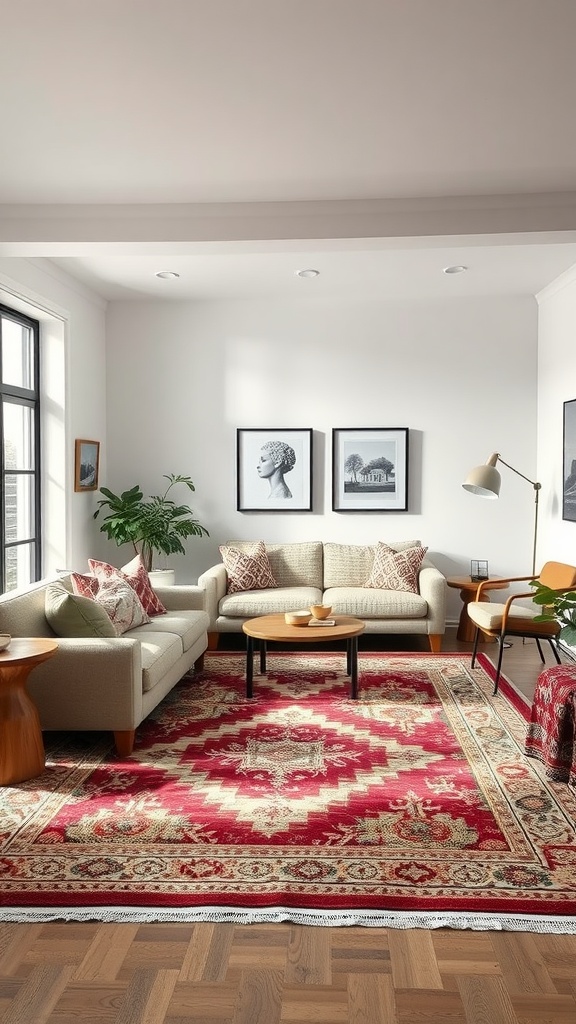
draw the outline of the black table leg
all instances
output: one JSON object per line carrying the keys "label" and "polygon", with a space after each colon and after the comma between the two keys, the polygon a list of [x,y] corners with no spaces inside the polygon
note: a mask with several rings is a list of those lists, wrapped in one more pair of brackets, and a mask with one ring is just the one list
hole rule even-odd
{"label": "black table leg", "polygon": [[254,641],[252,636],[247,635],[246,658],[246,694],[247,698],[251,698],[253,695],[253,661]]}
{"label": "black table leg", "polygon": [[358,637],[354,637],[349,640],[350,646],[350,656],[351,664],[350,668],[351,684],[351,696],[353,700],[358,698]]}
{"label": "black table leg", "polygon": [[346,671],[347,675],[351,675],[352,667],[352,640],[350,637],[346,642]]}
{"label": "black table leg", "polygon": [[265,640],[259,640],[260,648],[260,673],[262,674],[266,673],[266,664],[267,646]]}

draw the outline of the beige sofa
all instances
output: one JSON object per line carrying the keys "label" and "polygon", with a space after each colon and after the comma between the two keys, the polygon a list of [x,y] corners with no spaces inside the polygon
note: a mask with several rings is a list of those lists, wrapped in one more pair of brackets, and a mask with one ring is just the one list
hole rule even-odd
{"label": "beige sofa", "polygon": [[60,645],[54,656],[33,670],[28,681],[28,692],[38,708],[42,730],[109,730],[113,732],[118,753],[126,757],[133,748],[136,728],[193,665],[199,665],[207,645],[208,616],[203,609],[204,591],[197,586],[178,586],[155,589],[168,613],[153,617],[150,622],[128,631],[119,637],[71,638],[56,637],[45,617],[45,590],[50,580],[43,580],[24,590],[0,596],[0,630],[16,637],[53,637]]}
{"label": "beige sofa", "polygon": [[[251,590],[227,594],[227,571],[222,563],[209,568],[199,577],[198,585],[206,591],[205,606],[209,615],[209,647],[217,647],[219,633],[241,632],[243,621],[256,616],[307,608],[312,604],[322,602],[331,606],[334,614],[352,615],[364,620],[366,633],[417,634],[427,636],[432,651],[439,652],[446,623],[446,579],[431,560],[425,557],[419,573],[419,593],[368,588],[363,586],[371,573],[376,545],[352,545],[316,541],[309,542],[266,545],[270,566],[278,587],[264,590]],[[414,541],[388,542],[397,551],[415,545]],[[246,549],[250,542],[230,541],[231,546]]]}

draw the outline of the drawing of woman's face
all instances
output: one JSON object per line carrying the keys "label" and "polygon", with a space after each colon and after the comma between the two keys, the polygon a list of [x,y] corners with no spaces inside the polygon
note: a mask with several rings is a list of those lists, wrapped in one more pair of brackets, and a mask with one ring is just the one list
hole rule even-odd
{"label": "drawing of woman's face", "polygon": [[258,473],[261,478],[269,478],[274,473],[276,466],[274,461],[270,453],[262,448],[259,461],[256,468]]}

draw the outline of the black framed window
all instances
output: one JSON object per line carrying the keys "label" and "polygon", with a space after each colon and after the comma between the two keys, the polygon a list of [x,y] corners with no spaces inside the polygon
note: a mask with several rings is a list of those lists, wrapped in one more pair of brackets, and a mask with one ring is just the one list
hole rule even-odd
{"label": "black framed window", "polygon": [[39,322],[15,310],[0,304],[0,460],[2,491],[0,510],[0,591],[5,592],[21,587],[41,578],[41,510],[40,451]]}

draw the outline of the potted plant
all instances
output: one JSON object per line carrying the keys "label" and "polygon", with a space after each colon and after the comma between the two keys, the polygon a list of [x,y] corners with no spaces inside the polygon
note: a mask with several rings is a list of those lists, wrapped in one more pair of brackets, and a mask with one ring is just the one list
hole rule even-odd
{"label": "potted plant", "polygon": [[535,591],[533,599],[536,604],[542,606],[542,613],[535,617],[535,621],[557,621],[561,626],[559,637],[563,642],[570,646],[576,646],[576,590],[557,591],[549,588],[537,581],[533,581],[529,584]]}
{"label": "potted plant", "polygon": [[182,484],[192,491],[196,491],[190,476],[164,474],[169,483],[163,494],[150,496],[146,501],[140,486],[136,485],[118,495],[105,487],[99,488],[104,497],[98,501],[98,508],[94,514],[94,520],[106,511],[99,529],[119,545],[131,543],[135,551],[141,555],[144,566],[148,572],[161,571],[153,569],[154,553],[167,556],[174,553],[185,553],[183,541],[192,536],[209,536],[207,529],[197,521],[191,508],[187,505],[178,505],[169,495],[175,485]]}

